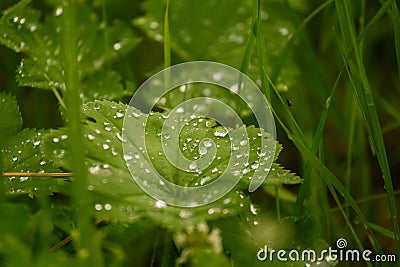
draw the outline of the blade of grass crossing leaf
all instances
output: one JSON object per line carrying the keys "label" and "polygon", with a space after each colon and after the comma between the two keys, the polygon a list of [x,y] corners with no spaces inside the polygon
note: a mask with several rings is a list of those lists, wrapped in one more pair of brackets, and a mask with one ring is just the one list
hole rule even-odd
{"label": "blade of grass crossing leaf", "polygon": [[385,189],[387,194],[388,203],[395,235],[397,253],[400,257],[400,232],[394,196],[393,187],[390,170],[385,147],[379,121],[372,94],[358,44],[355,32],[355,28],[348,1],[336,0],[336,7],[343,39],[345,49],[341,49],[342,54],[348,71],[349,77],[353,85],[364,119],[368,133],[378,160],[383,177]]}
{"label": "blade of grass crossing leaf", "polygon": [[64,64],[66,91],[65,96],[66,98],[69,134],[69,145],[72,157],[70,159],[72,168],[74,175],[74,181],[72,184],[72,201],[76,210],[76,218],[78,227],[78,231],[74,233],[77,237],[73,239],[76,243],[77,251],[82,266],[101,266],[100,260],[96,258],[94,246],[94,228],[91,223],[91,209],[89,195],[87,189],[87,180],[84,163],[84,152],[82,136],[80,107],[81,103],[79,95],[79,76],[77,64],[77,37],[75,33],[76,29],[76,19],[75,0],[68,0],[64,6]]}

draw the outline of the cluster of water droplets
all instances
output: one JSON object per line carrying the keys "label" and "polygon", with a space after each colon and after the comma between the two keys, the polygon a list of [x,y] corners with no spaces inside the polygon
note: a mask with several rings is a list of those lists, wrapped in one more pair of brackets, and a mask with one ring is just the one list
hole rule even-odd
{"label": "cluster of water droplets", "polygon": [[[16,142],[14,145],[10,144],[2,149],[2,152],[5,156],[5,168],[6,172],[14,172],[27,173],[26,176],[10,176],[7,180],[8,194],[29,194],[30,196],[39,190],[39,186],[42,184],[49,187],[48,190],[52,191],[51,186],[63,183],[60,179],[52,179],[50,183],[45,182],[49,179],[41,177],[28,175],[31,173],[44,173],[53,168],[53,165],[48,162],[40,149],[40,147],[43,142],[43,132],[41,131],[36,132],[35,130],[24,130],[15,137]],[[32,181],[29,184],[28,181]]]}

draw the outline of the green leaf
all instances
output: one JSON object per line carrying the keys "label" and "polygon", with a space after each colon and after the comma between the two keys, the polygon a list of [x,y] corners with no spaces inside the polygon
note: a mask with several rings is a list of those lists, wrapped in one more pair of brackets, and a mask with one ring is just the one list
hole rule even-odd
{"label": "green leaf", "polygon": [[[45,16],[42,24],[41,15],[37,10],[17,5],[7,11],[0,20],[0,43],[18,52],[23,52],[25,56],[20,65],[17,72],[17,80],[21,86],[28,86],[36,88],[65,90],[63,71],[63,66],[61,61],[62,23],[63,6],[55,7],[53,14]],[[126,93],[123,89],[116,74],[108,71],[103,71],[107,64],[132,50],[140,40],[124,23],[118,21],[109,27],[101,24],[96,15],[87,5],[81,4],[77,10],[77,17],[79,17],[79,24],[77,29],[78,41],[78,52],[79,70],[84,88],[82,96],[84,100],[107,99],[124,96]],[[109,89],[114,88],[111,94]],[[97,90],[99,85],[101,89]]]}
{"label": "green leaf", "polygon": [[[243,53],[246,47],[246,42],[253,31],[251,21],[254,1],[242,1],[238,0],[218,1],[211,0],[197,1],[181,1],[172,1],[169,6],[169,25],[171,49],[185,60],[214,60],[237,68],[241,66]],[[300,72],[294,60],[284,48],[290,41],[295,30],[292,20],[292,14],[288,11],[285,3],[281,1],[262,1],[261,20],[261,27],[265,37],[265,47],[268,52],[267,55],[268,73],[274,72],[274,80],[284,92],[299,83]],[[142,30],[151,38],[159,42],[163,41],[163,34],[165,6],[156,0],[147,0],[142,5],[145,15],[134,19],[133,24]],[[255,80],[259,78],[257,58],[256,53],[251,53],[249,76]]]}
{"label": "green leaf", "polygon": [[[118,222],[133,222],[143,217],[148,217],[168,228],[180,229],[190,224],[195,224],[205,220],[211,220],[232,215],[249,208],[249,200],[239,191],[232,191],[221,199],[207,205],[194,208],[182,208],[168,205],[147,195],[134,181],[128,169],[126,161],[131,164],[149,164],[144,157],[134,154],[124,153],[122,145],[123,143],[122,128],[127,105],[120,103],[105,101],[96,101],[84,104],[83,113],[86,117],[83,128],[84,136],[84,144],[86,153],[85,164],[88,172],[89,184],[88,188],[94,195],[93,209],[96,216]],[[192,186],[200,186],[218,178],[219,172],[226,167],[230,152],[229,136],[219,137],[215,133],[222,130],[208,119],[194,119],[187,123],[181,132],[179,144],[182,152],[187,158],[192,159],[199,156],[199,147],[200,140],[210,139],[219,147],[214,161],[202,172],[185,172],[176,168],[170,163],[162,152],[160,132],[167,114],[151,113],[146,126],[146,144],[148,153],[152,162],[161,175],[177,184]],[[56,165],[68,171],[71,167],[68,158],[67,135],[65,129],[50,131],[42,148],[44,153],[48,155],[53,155]],[[247,132],[249,136],[251,151],[249,155],[249,162],[243,170],[244,179],[248,179],[254,171],[258,152],[260,130],[253,127],[248,127]],[[135,143],[134,138],[140,138],[137,127],[141,127],[146,116],[136,109],[126,130],[133,133],[124,142]],[[148,175],[146,169],[138,166],[135,171],[139,175]],[[260,160],[259,165],[264,164]],[[285,175],[281,176],[286,179]]]}
{"label": "green leaf", "polygon": [[15,98],[12,96],[3,92],[0,92],[0,148],[3,147],[3,143],[7,143],[8,139],[15,134],[21,129],[22,125],[22,118]]}
{"label": "green leaf", "polygon": [[[4,172],[9,173],[15,172],[19,173],[39,173],[56,172],[58,171],[49,159],[45,155],[41,153],[40,148],[43,142],[44,130],[39,131],[26,129],[13,136],[7,144],[1,151],[3,153],[4,167]],[[61,178],[47,177],[45,174],[37,176],[31,177],[27,174],[25,176],[21,174],[9,177],[6,178],[6,186],[8,195],[13,196],[23,194],[28,194],[31,196],[39,194],[50,194],[54,192],[65,192],[65,180]]]}
{"label": "green leaf", "polygon": [[[239,67],[241,58],[237,56],[242,53],[249,31],[251,16],[251,1],[245,1],[233,0],[228,3],[217,1],[172,1],[169,7],[169,22],[171,46],[179,55],[188,60],[205,59],[209,60],[218,59],[218,61]],[[141,29],[152,38],[159,42],[163,40],[163,24],[165,6],[160,4],[157,0],[144,1],[143,7],[145,15],[134,20],[134,24]],[[209,15],[212,10],[213,16]]]}

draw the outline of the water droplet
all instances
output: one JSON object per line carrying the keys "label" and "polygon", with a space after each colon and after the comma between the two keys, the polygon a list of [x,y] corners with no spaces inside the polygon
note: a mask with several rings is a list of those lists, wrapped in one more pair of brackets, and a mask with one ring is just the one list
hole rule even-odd
{"label": "water droplet", "polygon": [[168,132],[167,134],[163,134],[165,135],[163,136],[165,140],[171,139],[170,138],[171,136]]}
{"label": "water droplet", "polygon": [[283,36],[287,36],[289,34],[289,30],[287,28],[283,27],[281,28],[279,28],[278,32],[279,30],[279,33]]}
{"label": "water droplet", "polygon": [[184,113],[184,108],[183,107],[179,107],[176,109],[176,113]]}
{"label": "water droplet", "polygon": [[153,29],[154,29],[158,28],[159,24],[158,22],[154,21],[153,20],[150,24],[150,28]]}
{"label": "water droplet", "polygon": [[259,164],[257,163],[255,163],[251,165],[251,168],[255,170],[259,168]]}
{"label": "water droplet", "polygon": [[211,208],[210,209],[209,208],[207,212],[209,215],[213,215],[212,214],[220,212],[220,209],[218,208]]}
{"label": "water droplet", "polygon": [[30,178],[25,176],[24,177],[20,177],[19,181],[20,180],[22,182],[26,181]]}
{"label": "water droplet", "polygon": [[235,176],[239,176],[241,172],[239,170],[235,170],[231,173]]}
{"label": "water droplet", "polygon": [[14,162],[18,161],[18,157],[14,156],[13,158],[12,156],[12,161]]}
{"label": "water droplet", "polygon": [[245,146],[248,142],[248,141],[244,139],[245,140],[241,140],[240,143],[241,146]]}
{"label": "water droplet", "polygon": [[122,142],[126,142],[126,141],[123,137],[120,132],[117,132],[116,136],[118,140],[120,140]]}
{"label": "water droplet", "polygon": [[219,137],[223,137],[227,135],[228,131],[224,128],[220,129],[222,128],[217,129],[214,133],[214,136]]}
{"label": "water droplet", "polygon": [[231,202],[231,198],[227,198],[225,199],[224,199],[223,203],[225,204],[229,204]]}
{"label": "water droplet", "polygon": [[107,150],[111,147],[107,144],[103,144],[102,146],[104,150]]}
{"label": "water droplet", "polygon": [[105,210],[110,211],[112,209],[112,205],[107,203],[107,204],[104,205]]}
{"label": "water droplet", "polygon": [[189,169],[192,170],[196,169],[197,168],[197,164],[194,162],[193,162],[189,165]]}
{"label": "water droplet", "polygon": [[243,169],[242,172],[242,174],[246,174],[250,172],[250,170],[248,169]]}
{"label": "water droplet", "polygon": [[186,91],[186,84],[183,85],[182,84],[179,88],[179,90],[182,94],[183,93]]}
{"label": "water droplet", "polygon": [[167,206],[166,202],[165,202],[161,200],[157,200],[155,204],[156,207],[159,208],[165,208]]}
{"label": "water droplet", "polygon": [[94,165],[96,166],[93,166],[89,168],[89,172],[92,174],[96,174],[100,169],[100,166],[98,165]]}
{"label": "water droplet", "polygon": [[46,161],[42,160],[38,163],[42,166],[46,164]]}
{"label": "water droplet", "polygon": [[125,155],[123,156],[125,161],[128,161],[133,159],[132,155],[127,154],[123,154]]}
{"label": "water droplet", "polygon": [[102,205],[98,203],[96,204],[95,205],[95,210],[99,211],[102,210]]}
{"label": "water droplet", "polygon": [[206,141],[205,139],[203,143],[205,147],[211,147],[212,145],[212,141],[210,139],[206,139]]}
{"label": "water droplet", "polygon": [[117,111],[115,116],[117,117],[115,118],[120,118],[124,117],[124,112],[122,110],[118,110],[120,111]]}
{"label": "water droplet", "polygon": [[95,138],[95,136],[91,134],[88,134],[87,137],[89,140],[94,140]]}
{"label": "water droplet", "polygon": [[203,148],[199,150],[200,155],[204,155],[207,154],[207,149],[205,148]]}
{"label": "water droplet", "polygon": [[93,109],[95,110],[99,110],[100,109],[100,105],[97,103],[95,103]]}
{"label": "water droplet", "polygon": [[39,145],[41,141],[39,140],[35,141],[33,143],[34,146],[38,146]]}
{"label": "water droplet", "polygon": [[192,212],[188,210],[184,210],[184,209],[180,211],[179,214],[180,217],[186,219],[184,218],[188,218],[192,216]]}
{"label": "water droplet", "polygon": [[212,79],[216,82],[217,82],[221,81],[223,77],[223,73],[219,72],[217,72],[213,74]]}
{"label": "water droplet", "polygon": [[52,139],[54,143],[57,143],[61,140],[59,138],[55,137]]}
{"label": "water droplet", "polygon": [[113,47],[114,50],[117,51],[121,49],[122,45],[122,44],[118,42],[114,44]]}
{"label": "water droplet", "polygon": [[257,215],[257,209],[252,203],[250,206],[250,210],[253,215]]}
{"label": "water droplet", "polygon": [[55,12],[55,15],[58,16],[62,15],[63,13],[63,8],[62,7],[58,7]]}

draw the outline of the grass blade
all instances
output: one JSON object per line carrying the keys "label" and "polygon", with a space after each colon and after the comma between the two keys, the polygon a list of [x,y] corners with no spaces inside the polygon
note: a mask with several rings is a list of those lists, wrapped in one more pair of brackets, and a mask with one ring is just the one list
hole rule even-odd
{"label": "grass blade", "polygon": [[400,232],[396,209],[392,180],[385,147],[378,117],[371,89],[367,77],[359,46],[359,42],[356,36],[354,22],[352,16],[349,2],[341,0],[336,0],[336,7],[343,39],[343,45],[341,51],[347,69],[348,75],[353,86],[365,123],[367,131],[378,160],[383,177],[385,189],[387,194],[388,203],[394,230],[397,254],[400,256]]}

